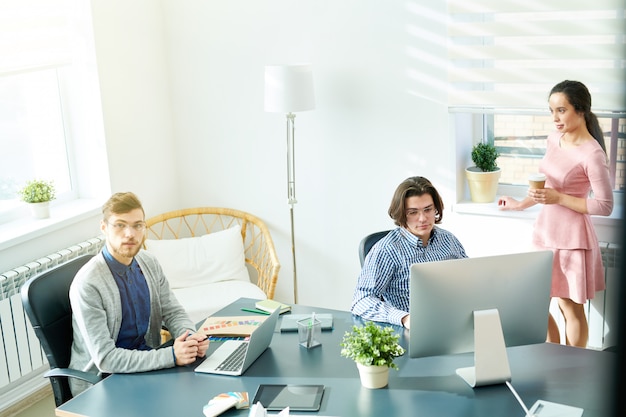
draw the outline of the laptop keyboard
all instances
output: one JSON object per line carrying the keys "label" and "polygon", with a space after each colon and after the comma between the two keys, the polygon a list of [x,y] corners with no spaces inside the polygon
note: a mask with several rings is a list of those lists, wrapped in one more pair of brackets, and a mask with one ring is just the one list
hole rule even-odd
{"label": "laptop keyboard", "polygon": [[222,371],[237,371],[242,367],[247,349],[249,343],[242,343],[215,369]]}

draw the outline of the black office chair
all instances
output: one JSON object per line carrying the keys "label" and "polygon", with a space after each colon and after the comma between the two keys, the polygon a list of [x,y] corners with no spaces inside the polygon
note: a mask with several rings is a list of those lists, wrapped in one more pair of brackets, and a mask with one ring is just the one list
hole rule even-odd
{"label": "black office chair", "polygon": [[78,378],[93,384],[99,382],[102,378],[96,375],[68,368],[70,361],[72,343],[73,339],[69,290],[71,284],[77,272],[94,255],[84,255],[66,262],[33,277],[27,281],[21,289],[21,296],[24,309],[39,340],[51,368],[44,376],[50,379],[57,408],[72,397],[68,377]]}
{"label": "black office chair", "polygon": [[361,241],[359,245],[359,255],[361,267],[363,266],[365,258],[375,243],[379,241],[382,238],[387,235],[390,230],[381,231],[370,234],[364,237]]}

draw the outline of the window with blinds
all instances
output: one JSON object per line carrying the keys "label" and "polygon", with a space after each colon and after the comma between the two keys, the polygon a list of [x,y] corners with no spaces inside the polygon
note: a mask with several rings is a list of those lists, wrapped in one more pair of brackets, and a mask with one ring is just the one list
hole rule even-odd
{"label": "window with blinds", "polygon": [[71,22],[72,12],[70,0],[3,0],[0,4],[0,75],[12,74],[32,70],[62,66],[71,63],[72,57],[72,29]]}
{"label": "window with blinds", "polygon": [[[57,197],[52,204],[60,204],[73,200],[92,197],[93,184],[101,184],[108,175],[105,155],[93,156],[85,154],[85,150],[102,148],[104,137],[99,93],[95,65],[90,3],[82,0],[0,0],[0,225],[24,218],[27,212],[17,197],[17,192],[28,180],[41,179],[54,182]],[[83,163],[87,159],[94,163]]]}
{"label": "window with blinds", "polygon": [[623,0],[597,0],[593,1],[565,0],[538,1],[530,0],[448,0],[449,23],[449,104],[450,108],[488,108],[545,109],[548,93],[555,84],[566,79],[578,80],[586,84],[592,94],[594,111],[624,111],[626,102],[625,55],[625,4]]}
{"label": "window with blinds", "polygon": [[494,143],[502,155],[497,162],[502,169],[501,184],[526,186],[528,173],[535,170],[545,151],[545,138],[554,129],[547,102],[550,89],[560,81],[567,79],[582,81],[589,89],[592,96],[592,110],[598,116],[604,132],[614,189],[623,191],[626,181],[626,56],[626,5],[623,0],[572,1],[470,0],[448,0],[448,79],[449,83],[448,104],[451,113],[474,115],[474,132],[480,132],[480,137],[467,138],[470,142],[485,141]]}

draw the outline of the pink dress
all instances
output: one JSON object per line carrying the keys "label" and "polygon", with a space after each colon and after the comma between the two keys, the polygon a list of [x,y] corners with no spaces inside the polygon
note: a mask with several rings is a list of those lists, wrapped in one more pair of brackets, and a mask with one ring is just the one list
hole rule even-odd
{"label": "pink dress", "polygon": [[581,214],[557,204],[549,204],[542,207],[535,224],[533,234],[533,242],[537,247],[553,250],[554,256],[551,296],[570,299],[577,303],[582,304],[594,297],[596,291],[605,290],[604,270],[598,241],[590,215],[610,215],[613,208],[613,195],[606,155],[596,140],[586,142],[579,146],[565,149],[561,148],[559,143],[562,133],[556,132],[548,136],[546,153],[540,164],[540,169],[547,177],[545,186],[569,195],[587,199],[587,209],[589,214]]}

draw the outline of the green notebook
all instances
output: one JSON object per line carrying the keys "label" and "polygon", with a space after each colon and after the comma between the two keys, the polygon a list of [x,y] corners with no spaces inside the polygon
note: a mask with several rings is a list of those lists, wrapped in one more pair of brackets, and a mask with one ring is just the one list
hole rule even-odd
{"label": "green notebook", "polygon": [[255,306],[257,309],[265,311],[271,313],[278,308],[280,308],[280,314],[284,313],[291,310],[291,306],[271,299],[267,299],[256,302]]}

